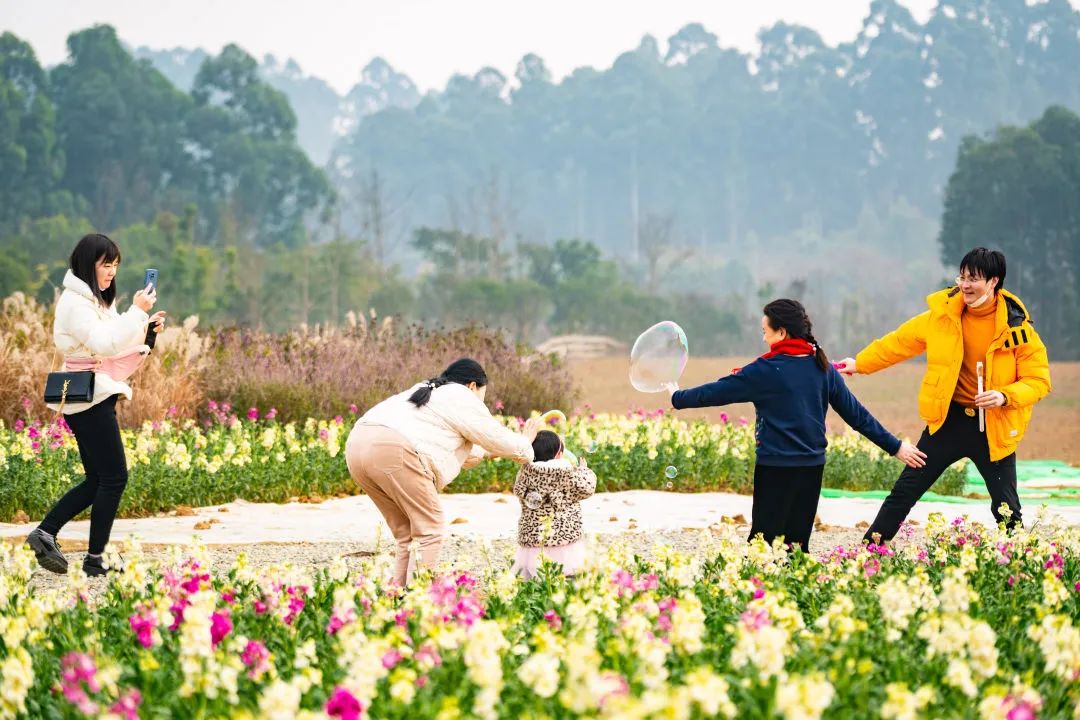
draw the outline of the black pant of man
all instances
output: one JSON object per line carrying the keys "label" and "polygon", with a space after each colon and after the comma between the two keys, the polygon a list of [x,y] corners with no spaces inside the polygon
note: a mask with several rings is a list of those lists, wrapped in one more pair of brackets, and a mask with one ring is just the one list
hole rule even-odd
{"label": "black pant of man", "polygon": [[[1017,488],[1015,452],[995,462],[990,460],[987,438],[978,428],[977,410],[972,410],[954,402],[950,407],[945,423],[932,436],[926,427],[916,446],[927,455],[926,464],[920,468],[905,467],[865,535],[863,540],[874,543],[877,534],[882,542],[891,540],[914,505],[950,465],[963,458],[968,458],[974,463],[982,476],[990,495],[992,513],[997,522],[1005,521],[1008,528],[1021,524],[1021,511]],[[998,510],[1003,502],[1013,513],[1006,519]]]}

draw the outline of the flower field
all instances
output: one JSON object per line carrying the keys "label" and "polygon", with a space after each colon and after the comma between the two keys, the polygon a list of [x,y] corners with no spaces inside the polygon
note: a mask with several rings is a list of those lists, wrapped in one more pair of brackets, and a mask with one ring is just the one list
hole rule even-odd
{"label": "flower field", "polygon": [[[262,414],[255,408],[239,416],[228,405],[208,404],[209,421],[167,419],[122,432],[131,476],[120,507],[122,516],[144,516],[182,506],[201,506],[240,499],[261,502],[283,502],[296,497],[321,498],[358,492],[347,471],[341,451],[354,419],[340,418],[279,423],[273,410]],[[568,447],[586,460],[599,476],[598,491],[648,489],[688,492],[726,490],[747,493],[752,489],[754,450],[753,429],[744,422],[687,422],[662,413],[574,416],[556,430],[564,433]],[[39,519],[69,486],[81,480],[82,470],[75,439],[63,424],[43,425],[18,421],[9,428],[0,423],[0,469],[6,482],[0,484],[0,521],[9,521],[20,514]],[[890,488],[901,468],[900,462],[887,456],[859,435],[847,434],[831,437],[824,486],[853,490]],[[509,461],[492,461],[466,472],[447,488],[453,492],[510,491],[517,467]],[[949,470],[934,488],[936,492],[960,494],[965,479],[962,463]],[[504,421],[515,429],[521,421],[508,416]]]}
{"label": "flower field", "polygon": [[0,717],[347,718],[786,718],[1072,718],[1080,711],[1080,532],[1043,523],[1041,532],[1015,534],[934,515],[922,543],[902,543],[898,551],[879,547],[838,548],[818,558],[745,541],[731,530],[705,531],[696,557],[658,546],[650,560],[630,556],[620,544],[590,558],[586,571],[571,580],[551,571],[528,583],[500,570],[422,576],[405,589],[383,583],[388,568],[370,560],[350,566],[340,559],[321,569],[283,565],[255,571],[242,558],[222,573],[209,570],[204,547],[174,548],[168,560],[149,561],[136,543],[108,557],[123,568],[95,595],[77,570],[64,590],[29,590],[34,561],[30,552],[0,543]]}

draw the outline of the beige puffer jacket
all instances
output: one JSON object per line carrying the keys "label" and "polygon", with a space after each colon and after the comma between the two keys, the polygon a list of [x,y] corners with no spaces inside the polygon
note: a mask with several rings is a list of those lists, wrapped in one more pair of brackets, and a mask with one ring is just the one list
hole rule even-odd
{"label": "beige puffer jacket", "polygon": [[354,428],[364,425],[384,426],[401,434],[413,447],[433,475],[440,490],[455,479],[465,464],[474,464],[485,455],[510,458],[518,462],[527,462],[533,459],[532,444],[526,437],[509,429],[492,416],[484,403],[468,388],[455,382],[432,389],[430,401],[419,409],[407,399],[423,384],[418,384],[375,405],[358,420]]}

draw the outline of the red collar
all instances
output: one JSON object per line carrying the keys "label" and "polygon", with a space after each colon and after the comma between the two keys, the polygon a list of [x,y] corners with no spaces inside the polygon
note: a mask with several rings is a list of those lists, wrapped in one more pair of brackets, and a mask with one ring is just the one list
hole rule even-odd
{"label": "red collar", "polygon": [[[770,345],[770,351],[760,356],[760,359],[765,359],[781,355],[815,355],[817,350],[816,346],[803,339],[795,339],[789,338]],[[737,373],[742,368],[733,368],[732,373]]]}

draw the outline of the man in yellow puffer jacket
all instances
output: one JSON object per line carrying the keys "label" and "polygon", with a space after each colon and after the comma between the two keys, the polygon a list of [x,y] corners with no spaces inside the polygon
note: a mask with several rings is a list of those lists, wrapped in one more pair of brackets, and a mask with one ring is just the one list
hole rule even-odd
{"label": "man in yellow puffer jacket", "polygon": [[[973,461],[986,483],[995,519],[1011,527],[1022,522],[1017,491],[1015,450],[1025,432],[1034,405],[1051,391],[1048,355],[1021,300],[1002,288],[1007,270],[1003,253],[977,247],[962,258],[957,286],[927,296],[929,309],[863,349],[855,358],[847,358],[837,367],[843,374],[872,373],[925,352],[928,364],[919,390],[919,413],[927,425],[917,445],[927,456],[925,467],[904,469],[864,537],[870,543],[891,540],[913,506],[951,464],[965,457]],[[977,363],[983,362],[984,389],[978,392]],[[985,432],[979,432],[978,409],[985,411]],[[1004,514],[999,510],[1003,503],[1008,509]]]}

